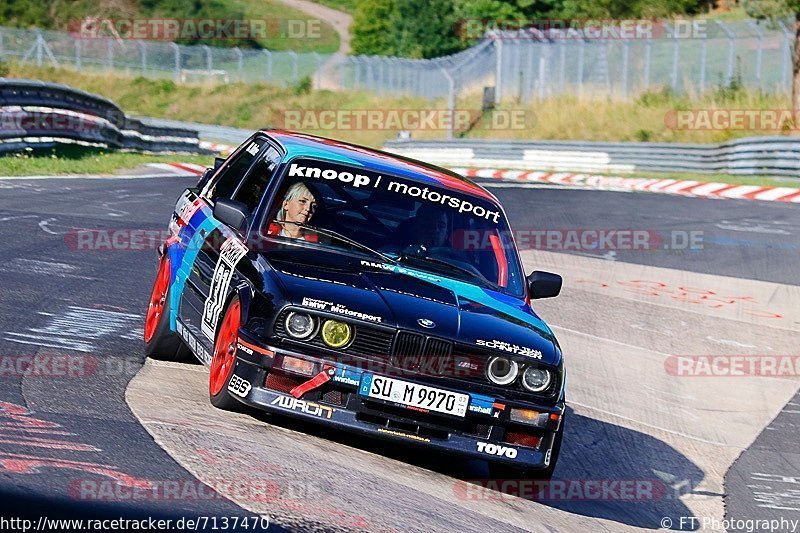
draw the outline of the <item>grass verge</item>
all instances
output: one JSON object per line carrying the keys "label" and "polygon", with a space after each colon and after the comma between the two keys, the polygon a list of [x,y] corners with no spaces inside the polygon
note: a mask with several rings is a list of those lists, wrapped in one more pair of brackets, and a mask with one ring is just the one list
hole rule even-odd
{"label": "grass verge", "polygon": [[158,163],[181,162],[209,165],[213,163],[213,156],[175,154],[165,155],[110,151],[101,149],[73,146],[65,146],[57,148],[38,150],[7,155],[0,158],[0,176],[62,175],[77,174],[112,174],[125,169],[131,169],[147,163]]}

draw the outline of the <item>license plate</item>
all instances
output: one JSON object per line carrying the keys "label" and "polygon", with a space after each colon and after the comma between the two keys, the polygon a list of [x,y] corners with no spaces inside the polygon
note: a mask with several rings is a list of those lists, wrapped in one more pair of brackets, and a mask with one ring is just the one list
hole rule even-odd
{"label": "license plate", "polygon": [[427,410],[456,416],[464,417],[469,404],[469,395],[440,389],[387,377],[367,374],[363,377],[359,390],[361,395]]}

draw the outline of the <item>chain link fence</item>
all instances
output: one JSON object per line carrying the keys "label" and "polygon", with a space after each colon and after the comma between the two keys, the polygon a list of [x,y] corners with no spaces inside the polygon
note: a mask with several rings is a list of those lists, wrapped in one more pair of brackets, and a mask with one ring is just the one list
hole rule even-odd
{"label": "chain link fence", "polygon": [[384,95],[412,95],[428,99],[448,98],[453,107],[456,96],[480,91],[485,87],[495,87],[494,99],[527,103],[559,95],[596,95],[617,99],[631,99],[645,91],[667,87],[678,93],[698,95],[712,88],[734,84],[767,92],[790,92],[791,83],[791,53],[794,37],[785,23],[774,27],[750,21],[731,23],[703,21],[702,30],[682,34],[679,27],[665,23],[656,37],[645,39],[592,39],[558,30],[507,32],[490,32],[478,45],[449,57],[421,60],[365,56],[349,56],[201,46],[187,46],[164,42],[115,39],[79,39],[68,33],[0,27],[0,59],[97,72],[110,71],[152,78],[166,78],[184,82],[197,81],[260,83],[291,86],[308,76],[316,88],[362,90]]}

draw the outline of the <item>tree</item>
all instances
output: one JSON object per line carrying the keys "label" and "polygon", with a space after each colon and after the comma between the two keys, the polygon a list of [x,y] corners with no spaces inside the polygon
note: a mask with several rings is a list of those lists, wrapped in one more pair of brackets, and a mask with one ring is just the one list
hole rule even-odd
{"label": "tree", "polygon": [[389,48],[390,34],[392,30],[390,19],[393,9],[393,0],[361,0],[357,5],[353,17],[353,21],[351,29],[352,35],[351,45],[354,54],[373,55],[385,55]]}
{"label": "tree", "polygon": [[454,30],[456,19],[452,0],[363,0],[357,6],[354,16],[352,28],[353,39],[351,43],[354,53],[417,58],[430,58],[454,53],[461,48]]}
{"label": "tree", "polygon": [[456,53],[461,47],[455,34],[456,16],[452,0],[395,0],[390,22],[393,30],[390,36],[390,53],[397,56],[415,58],[430,58]]}

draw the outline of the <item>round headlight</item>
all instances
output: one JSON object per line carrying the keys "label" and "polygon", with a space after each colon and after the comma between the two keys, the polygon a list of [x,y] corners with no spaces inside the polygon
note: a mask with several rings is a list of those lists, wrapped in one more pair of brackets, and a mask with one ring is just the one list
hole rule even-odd
{"label": "round headlight", "polygon": [[517,377],[519,369],[517,362],[504,357],[493,357],[489,362],[487,366],[487,376],[489,380],[498,385],[507,385],[513,382]]}
{"label": "round headlight", "polygon": [[546,369],[532,367],[528,367],[523,373],[522,384],[528,390],[532,392],[542,392],[550,385],[551,379],[551,373]]}
{"label": "round headlight", "polygon": [[340,348],[346,345],[351,340],[351,327],[345,323],[333,320],[327,320],[322,327],[322,337],[324,342],[329,346],[335,348]]}
{"label": "round headlight", "polygon": [[305,339],[311,336],[314,332],[315,324],[314,320],[310,315],[302,313],[292,312],[288,314],[285,320],[285,328],[289,335],[297,339]]}

